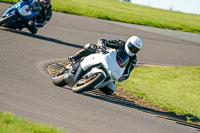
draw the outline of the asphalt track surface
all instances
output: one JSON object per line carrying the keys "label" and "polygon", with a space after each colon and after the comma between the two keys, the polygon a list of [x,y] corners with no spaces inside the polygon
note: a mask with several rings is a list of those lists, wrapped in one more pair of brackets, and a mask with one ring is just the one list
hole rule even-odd
{"label": "asphalt track surface", "polygon": [[[33,121],[56,125],[65,129],[73,133],[145,133],[194,133],[199,132],[199,129],[183,125],[171,120],[160,118],[153,114],[144,112],[133,103],[131,104],[115,99],[91,93],[81,94],[76,94],[67,88],[63,88],[57,87],[52,84],[50,76],[46,72],[45,67],[51,62],[63,59],[73,54],[81,48],[87,43],[95,43],[98,38],[117,39],[121,39],[125,40],[132,35],[138,35],[143,40],[144,46],[138,56],[138,63],[150,63],[176,65],[200,65],[200,43],[157,34],[152,32],[115,24],[109,22],[91,18],[53,12],[53,19],[33,37],[26,29],[20,32],[1,28],[0,31],[0,111],[11,111],[24,118]],[[9,5],[4,3],[0,3],[0,14],[3,14]]]}

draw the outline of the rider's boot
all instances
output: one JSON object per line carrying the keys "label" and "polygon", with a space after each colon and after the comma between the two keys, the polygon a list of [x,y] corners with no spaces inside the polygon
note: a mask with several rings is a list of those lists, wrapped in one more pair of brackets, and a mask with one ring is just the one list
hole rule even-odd
{"label": "rider's boot", "polygon": [[30,21],[27,26],[28,30],[33,34],[36,34],[38,30],[38,28],[36,26],[34,21]]}
{"label": "rider's boot", "polygon": [[87,49],[81,49],[81,50],[76,53],[76,54],[69,57],[68,58],[67,60],[70,62],[74,62],[80,59],[85,56],[86,56],[90,54],[90,51]]}
{"label": "rider's boot", "polygon": [[86,44],[83,49],[82,49],[75,54],[75,55],[68,57],[68,61],[71,62],[77,61],[78,60],[82,58],[83,57],[85,57],[91,54],[96,52],[97,46],[96,44]]}
{"label": "rider's boot", "polygon": [[107,86],[103,87],[104,88],[99,88],[99,90],[101,90],[104,94],[108,95],[112,95],[115,89],[115,82],[113,82]]}

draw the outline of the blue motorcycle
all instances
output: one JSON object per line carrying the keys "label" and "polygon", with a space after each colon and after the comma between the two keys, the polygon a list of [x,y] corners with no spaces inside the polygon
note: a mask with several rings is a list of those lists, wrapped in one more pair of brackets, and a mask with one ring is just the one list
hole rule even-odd
{"label": "blue motorcycle", "polygon": [[[30,0],[26,2],[25,1],[21,1],[15,4],[6,10],[6,11],[3,15],[0,20],[0,26],[3,26],[8,28],[21,30],[26,27],[28,28],[28,23],[36,17],[39,13],[41,9],[41,7],[38,3],[33,0]],[[32,32],[33,34],[35,33],[33,32]]]}

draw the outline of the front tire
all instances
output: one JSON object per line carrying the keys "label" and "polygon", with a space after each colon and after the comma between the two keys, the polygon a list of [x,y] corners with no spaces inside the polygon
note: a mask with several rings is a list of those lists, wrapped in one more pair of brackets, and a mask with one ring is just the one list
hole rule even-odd
{"label": "front tire", "polygon": [[85,92],[83,91],[88,91],[92,90],[95,86],[102,82],[105,78],[104,74],[100,72],[98,73],[97,73],[89,77],[85,76],[79,80],[74,84],[73,89],[72,87],[73,92],[80,93]]}
{"label": "front tire", "polygon": [[15,19],[16,19],[14,14],[7,16],[3,18],[1,18],[0,22],[0,26],[9,22]]}

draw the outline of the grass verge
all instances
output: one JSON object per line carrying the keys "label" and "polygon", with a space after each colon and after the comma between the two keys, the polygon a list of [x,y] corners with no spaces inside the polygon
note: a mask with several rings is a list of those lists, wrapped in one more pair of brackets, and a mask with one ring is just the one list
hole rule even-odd
{"label": "grass verge", "polygon": [[[188,14],[179,12],[175,12],[166,10],[159,9],[133,4],[126,2],[121,2],[117,0],[64,0],[53,0],[52,2],[53,10],[55,11],[73,14],[92,17],[109,20],[116,21],[124,22],[150,26],[162,28],[166,29],[170,29],[190,32],[199,33],[200,33],[200,15]],[[0,1],[16,3],[19,0],[0,0]]]}
{"label": "grass verge", "polygon": [[30,122],[22,119],[9,112],[0,112],[0,133],[65,133],[65,132],[59,129],[52,126],[48,125],[39,124]]}
{"label": "grass verge", "polygon": [[174,112],[178,115],[184,117],[189,123],[192,122],[196,124],[200,125],[200,68],[198,65],[193,67],[136,67],[130,75],[129,79],[121,83],[118,83],[118,87],[127,92],[137,97],[141,98],[149,103],[160,107],[170,112]]}

